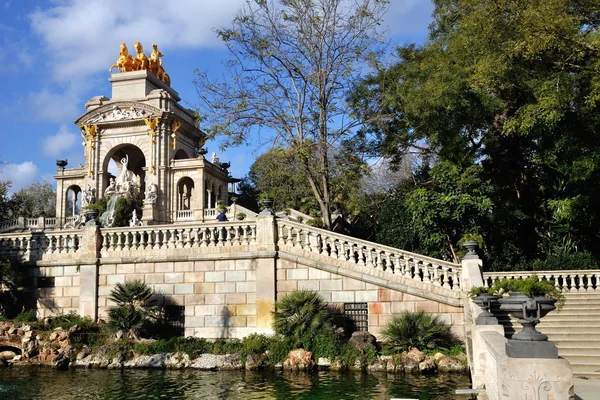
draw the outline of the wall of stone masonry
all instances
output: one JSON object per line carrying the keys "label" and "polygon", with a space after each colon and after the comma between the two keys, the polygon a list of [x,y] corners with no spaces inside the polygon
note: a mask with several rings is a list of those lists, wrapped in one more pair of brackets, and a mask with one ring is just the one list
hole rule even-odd
{"label": "wall of stone masonry", "polygon": [[464,337],[464,321],[462,308],[444,304],[409,294],[381,287],[370,283],[324,271],[289,260],[279,259],[277,270],[277,299],[295,290],[303,289],[317,291],[323,300],[343,310],[344,303],[368,303],[368,331],[377,336],[381,327],[394,315],[404,311],[415,311],[422,310],[439,316],[445,322],[453,327],[453,331],[460,337]]}
{"label": "wall of stone masonry", "polygon": [[239,337],[252,332],[252,328],[256,327],[256,287],[255,278],[256,260],[240,259],[238,260],[219,260],[152,262],[102,265],[99,269],[98,309],[100,318],[106,318],[108,308],[113,305],[108,297],[115,284],[137,279],[144,281],[156,292],[167,298],[167,304],[185,306],[185,336],[198,336],[212,338],[222,338]]}
{"label": "wall of stone masonry", "polygon": [[32,269],[35,278],[40,282],[43,281],[39,278],[54,278],[54,287],[42,287],[37,289],[37,304],[38,318],[44,318],[59,313],[79,312],[80,284],[79,268],[74,264],[69,266],[55,266],[41,267],[38,269]]}
{"label": "wall of stone masonry", "polygon": [[[165,304],[184,306],[185,322],[185,335],[209,338],[240,338],[254,332],[268,333],[271,305],[261,310],[257,296],[263,297],[274,285],[278,299],[294,290],[305,289],[317,291],[323,300],[343,311],[344,303],[368,303],[368,330],[375,335],[379,334],[379,330],[393,315],[406,310],[411,311],[423,310],[440,316],[443,321],[452,325],[456,334],[462,337],[464,333],[463,308],[448,305],[304,265],[300,262],[282,258],[275,260],[267,258],[227,259],[224,253],[203,260],[187,261],[112,263],[98,266],[98,318],[106,318],[108,309],[112,304],[108,297],[115,284],[137,279],[142,280],[160,295],[159,301],[167,300]],[[77,266],[39,267],[39,276],[54,277],[54,288],[39,288],[38,317],[45,317],[55,313],[80,312],[80,274]],[[261,274],[257,280],[257,268],[261,262],[267,264],[262,271],[275,268],[274,273]]]}

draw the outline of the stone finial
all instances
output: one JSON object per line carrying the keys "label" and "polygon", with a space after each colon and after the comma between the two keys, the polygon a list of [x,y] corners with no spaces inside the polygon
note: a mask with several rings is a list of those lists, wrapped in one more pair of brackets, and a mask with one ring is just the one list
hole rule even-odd
{"label": "stone finial", "polygon": [[479,259],[479,255],[477,254],[476,250],[479,246],[477,242],[476,241],[471,239],[461,244],[468,251],[463,258],[464,259]]}

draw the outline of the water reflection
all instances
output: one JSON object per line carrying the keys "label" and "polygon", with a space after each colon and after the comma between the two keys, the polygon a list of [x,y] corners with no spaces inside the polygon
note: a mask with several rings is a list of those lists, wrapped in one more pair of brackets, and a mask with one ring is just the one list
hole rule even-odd
{"label": "water reflection", "polygon": [[46,368],[10,368],[0,370],[0,399],[100,399],[104,400],[121,399],[388,399],[393,398],[444,399],[462,399],[454,394],[454,389],[469,387],[468,377],[464,375],[443,375],[435,377],[426,377],[415,375],[371,374],[320,372],[312,374],[287,372],[262,372],[240,371],[229,372],[142,370],[83,370],[57,371]]}

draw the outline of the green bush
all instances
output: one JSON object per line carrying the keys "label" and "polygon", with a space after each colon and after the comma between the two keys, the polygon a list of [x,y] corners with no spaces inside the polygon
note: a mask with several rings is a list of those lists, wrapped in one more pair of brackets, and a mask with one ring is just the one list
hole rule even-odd
{"label": "green bush", "polygon": [[243,345],[241,341],[237,339],[232,339],[230,340],[219,340],[212,343],[212,349],[210,352],[213,354],[232,354],[237,353],[241,354],[243,351]]}
{"label": "green bush", "polygon": [[393,316],[382,328],[381,333],[387,344],[393,351],[407,351],[414,347],[420,350],[430,350],[450,347],[456,340],[451,332],[450,326],[444,323],[439,316],[432,315],[423,311],[412,312],[410,311],[405,311],[400,314]]}
{"label": "green bush", "polygon": [[130,198],[122,197],[117,200],[115,207],[114,214],[114,227],[120,227],[129,226],[129,221],[131,220],[133,211],[136,210],[135,204]]}
{"label": "green bush", "polygon": [[137,338],[142,328],[153,316],[153,306],[149,303],[152,293],[151,289],[144,283],[140,279],[123,283],[117,283],[107,298],[117,305],[110,308],[108,312],[109,319],[108,323],[113,329],[122,331],[129,337]]}
{"label": "green bush", "polygon": [[187,338],[179,337],[168,339],[162,339],[149,342],[138,342],[134,344],[133,349],[135,353],[143,355],[150,355],[164,353],[173,353],[177,352],[186,353],[192,358],[196,358],[201,354],[210,353],[212,350],[212,344],[203,338],[197,338],[189,337]]}
{"label": "green bush", "polygon": [[262,334],[253,333],[243,338],[242,343],[242,353],[244,357],[250,354],[262,354],[266,352],[269,348],[273,340],[273,338],[267,336]]}
{"label": "green bush", "polygon": [[31,310],[23,311],[17,315],[14,319],[15,324],[16,323],[28,323],[35,322],[37,321],[36,314],[36,310]]}
{"label": "green bush", "polygon": [[319,296],[317,292],[305,290],[299,290],[286,295],[276,302],[275,307],[273,327],[276,333],[294,339],[297,347],[301,347],[306,346],[311,343],[315,335],[319,333],[323,327],[330,327],[331,317],[327,305]]}
{"label": "green bush", "polygon": [[493,284],[493,289],[500,294],[507,292],[520,292],[530,297],[542,296],[557,299],[557,308],[561,309],[564,304],[565,298],[561,291],[555,287],[554,282],[543,279],[539,279],[537,276],[533,275],[523,279],[509,279],[505,278]]}
{"label": "green bush", "polygon": [[81,328],[88,330],[93,330],[98,328],[98,324],[88,317],[82,317],[75,312],[76,311],[72,311],[67,314],[60,314],[53,317],[49,320],[48,327],[51,331],[58,327],[62,327],[63,329],[67,329],[71,327],[76,325]]}
{"label": "green bush", "polygon": [[295,344],[295,338],[290,338],[284,337],[280,335],[275,335],[269,347],[269,364],[272,365],[282,362],[286,359],[290,351],[298,347]]}

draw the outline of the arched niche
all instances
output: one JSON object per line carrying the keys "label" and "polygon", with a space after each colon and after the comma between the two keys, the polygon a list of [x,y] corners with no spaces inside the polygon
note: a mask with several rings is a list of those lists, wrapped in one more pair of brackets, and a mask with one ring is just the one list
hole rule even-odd
{"label": "arched niche", "polygon": [[194,185],[194,181],[189,177],[183,177],[178,181],[177,186],[177,210],[190,210],[191,208]]}
{"label": "arched niche", "polygon": [[175,160],[184,159],[188,159],[189,157],[185,150],[181,149],[180,149],[175,153],[174,158]]}
{"label": "arched niche", "polygon": [[63,215],[67,217],[75,216],[79,214],[81,209],[81,193],[82,191],[80,185],[71,185],[66,189],[65,193],[65,197],[66,201],[64,202],[65,208],[63,211]]}
{"label": "arched niche", "polygon": [[144,154],[140,148],[132,144],[122,144],[112,148],[107,154],[102,165],[103,171],[105,171],[102,184],[102,196],[109,183],[110,178],[114,177],[114,173],[110,171],[109,165],[115,165],[118,171],[115,172],[117,177],[121,172],[123,159],[128,158],[128,162],[127,169],[132,172],[135,177],[136,183],[139,188],[140,193],[145,193],[146,160]]}

